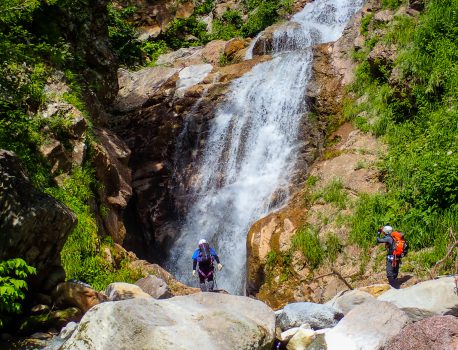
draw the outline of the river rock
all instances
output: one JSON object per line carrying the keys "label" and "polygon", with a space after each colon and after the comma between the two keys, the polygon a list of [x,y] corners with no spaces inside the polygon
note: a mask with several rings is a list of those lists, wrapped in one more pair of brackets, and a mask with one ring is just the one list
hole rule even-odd
{"label": "river rock", "polygon": [[458,296],[455,292],[455,282],[454,277],[446,277],[433,280],[426,281],[404,289],[392,289],[381,295],[378,300],[383,301],[387,301],[392,303],[407,313],[413,320],[417,321],[433,315],[451,315],[458,316]]}
{"label": "river rock", "polygon": [[283,331],[294,327],[298,327],[306,323],[310,325],[314,329],[319,329],[332,327],[336,325],[339,320],[343,317],[343,314],[329,306],[325,305],[308,302],[300,302],[296,303],[287,304],[283,309],[275,312],[277,324]]}
{"label": "river rock", "polygon": [[377,300],[373,296],[368,293],[358,290],[353,290],[351,291],[347,291],[341,294],[340,293],[332,299],[325,304],[332,307],[340,312],[345,315],[349,313],[353,309],[357,306],[365,303],[365,302]]}
{"label": "river rock", "polygon": [[98,292],[88,285],[84,283],[76,281],[69,281],[58,284],[52,293],[53,299],[55,304],[59,306],[74,306],[81,310],[84,313],[95,305],[108,299],[106,297],[103,293]]}
{"label": "river rock", "polygon": [[100,304],[94,308],[83,317],[76,331],[64,345],[61,350],[79,350],[112,349],[119,348],[120,344],[126,349],[145,349],[178,350],[197,349],[240,350],[249,349],[270,350],[274,340],[275,319],[273,311],[263,303],[246,297],[211,293],[199,293],[194,295],[182,296],[164,300],[148,299],[134,299]]}
{"label": "river rock", "polygon": [[19,257],[24,259],[28,264],[37,268],[37,279],[34,284],[40,285],[45,281],[52,266],[60,266],[60,252],[69,234],[76,224],[76,217],[67,207],[50,196],[37,190],[29,180],[19,160],[14,153],[0,149],[0,243],[0,260],[4,260]]}
{"label": "river rock", "polygon": [[139,286],[143,291],[151,296],[156,299],[163,299],[171,297],[172,295],[169,288],[164,280],[153,275],[149,275],[135,282],[135,285]]}
{"label": "river rock", "polygon": [[107,296],[109,301],[116,301],[129,299],[136,298],[151,298],[151,295],[143,291],[139,286],[132,284],[121,282],[112,283],[106,288],[105,293]]}
{"label": "river rock", "polygon": [[387,340],[398,333],[409,321],[407,314],[390,303],[374,300],[358,306],[353,309],[333,328],[324,334],[327,346],[327,350],[375,350],[384,345]]}
{"label": "river rock", "polygon": [[315,338],[315,332],[311,329],[300,328],[294,335],[290,340],[287,345],[287,350],[306,350],[308,345],[312,343]]}
{"label": "river rock", "polygon": [[381,350],[428,350],[432,349],[437,350],[445,350],[458,349],[458,318],[451,316],[433,316],[406,326],[402,330],[399,334],[390,339],[387,343]]}

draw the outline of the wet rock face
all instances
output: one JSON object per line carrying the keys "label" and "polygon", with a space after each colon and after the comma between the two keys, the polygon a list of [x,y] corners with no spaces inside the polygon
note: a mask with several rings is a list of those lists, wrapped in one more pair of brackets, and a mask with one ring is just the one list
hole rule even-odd
{"label": "wet rock face", "polygon": [[[190,187],[195,180],[194,171],[205,142],[206,133],[215,110],[222,99],[232,80],[247,72],[257,63],[268,58],[264,57],[223,67],[211,66],[202,62],[203,58],[196,61],[195,51],[192,58],[184,55],[180,64],[189,59],[190,66],[184,69],[180,66],[146,68],[137,72],[120,71],[120,89],[112,110],[111,127],[127,145],[132,152],[129,163],[132,174],[133,197],[126,211],[128,231],[125,242],[127,248],[134,251],[142,258],[159,260],[164,259],[168,244],[176,238],[178,221],[184,214],[191,200],[188,195]],[[217,45],[216,50],[223,50],[225,45]],[[183,77],[192,84],[183,84]]]}
{"label": "wet rock face", "polygon": [[0,150],[0,260],[21,257],[29,264],[37,268],[37,283],[41,284],[47,277],[51,266],[60,266],[60,252],[69,234],[76,224],[75,215],[64,205],[48,195],[36,190],[32,185],[18,159],[13,152]]}

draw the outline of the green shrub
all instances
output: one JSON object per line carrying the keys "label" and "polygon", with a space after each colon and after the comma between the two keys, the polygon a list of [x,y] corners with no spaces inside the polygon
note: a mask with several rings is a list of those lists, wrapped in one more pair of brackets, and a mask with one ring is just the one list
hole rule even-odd
{"label": "green shrub", "polygon": [[11,318],[14,315],[20,314],[22,310],[21,302],[25,299],[25,293],[27,289],[26,279],[31,275],[36,274],[36,269],[28,265],[23,259],[18,258],[16,259],[5,260],[0,262],[0,329],[5,326],[4,322]]}
{"label": "green shrub", "polygon": [[194,11],[194,14],[199,15],[205,15],[210,13],[213,9],[215,5],[215,2],[212,0],[204,0],[201,4],[196,7]]}
{"label": "green shrub", "polygon": [[168,46],[166,42],[162,40],[157,40],[155,41],[147,41],[142,44],[142,51],[148,56],[150,60],[149,65],[154,65],[156,62],[159,56],[169,51],[169,50]]}
{"label": "green shrub", "polygon": [[128,66],[141,64],[143,60],[141,47],[141,43],[137,39],[138,35],[135,28],[128,20],[136,10],[132,5],[124,8],[119,8],[112,3],[108,4],[108,31],[110,40],[113,48],[121,64],[128,65]]}
{"label": "green shrub", "polygon": [[[207,32],[207,24],[197,19],[194,15],[190,17],[185,19],[175,19],[169,24],[165,32],[160,35],[159,39],[165,41],[168,45],[170,47],[175,50],[184,47],[197,46],[202,45],[208,42],[210,38]],[[195,40],[190,39],[191,35]]]}
{"label": "green shrub", "polygon": [[256,9],[253,13],[251,13],[247,21],[242,28],[242,32],[244,36],[254,36],[265,28],[275,23],[278,18],[278,5],[273,1],[267,1],[261,3]]}
{"label": "green shrub", "polygon": [[298,230],[293,239],[292,244],[293,248],[302,252],[309,267],[313,269],[319,266],[323,260],[324,256],[324,250],[321,243],[317,231],[310,226],[306,226]]}
{"label": "green shrub", "polygon": [[213,20],[212,29],[211,39],[214,40],[218,39],[223,40],[228,40],[235,37],[240,36],[241,36],[241,32],[240,31],[235,25],[228,23],[226,23],[217,19]]}
{"label": "green shrub", "polygon": [[399,8],[402,4],[406,2],[406,0],[382,0],[382,5],[384,8],[395,9]]}
{"label": "green shrub", "polygon": [[365,36],[367,36],[369,26],[374,16],[374,14],[372,13],[368,13],[370,14],[367,14],[362,18],[361,23],[360,33]]}

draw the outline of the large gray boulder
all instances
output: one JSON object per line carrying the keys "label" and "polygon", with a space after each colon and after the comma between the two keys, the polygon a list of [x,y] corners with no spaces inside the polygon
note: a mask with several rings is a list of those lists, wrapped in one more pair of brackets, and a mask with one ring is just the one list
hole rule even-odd
{"label": "large gray boulder", "polygon": [[275,319],[273,311],[262,302],[245,297],[211,293],[199,293],[191,295],[176,297],[170,299],[158,300],[152,298],[144,299],[133,299],[116,302],[108,302],[98,305],[85,314],[76,331],[64,345],[61,350],[141,349],[182,350],[196,349],[221,350],[229,350],[260,349],[270,350],[275,336]]}
{"label": "large gray boulder", "polygon": [[407,314],[390,303],[373,300],[365,303],[354,308],[332,329],[325,334],[325,338],[327,346],[327,350],[375,350],[384,345],[387,340],[398,333],[409,321]]}
{"label": "large gray boulder", "polygon": [[350,291],[346,291],[337,295],[332,299],[325,304],[337,310],[345,315],[349,313],[353,309],[357,306],[368,302],[376,300],[372,295],[366,292],[358,290],[352,290]]}
{"label": "large gray boulder", "polygon": [[18,257],[23,258],[28,264],[37,268],[37,281],[39,285],[43,284],[53,267],[60,266],[60,252],[68,236],[76,224],[76,217],[67,207],[49,195],[35,189],[16,155],[12,152],[0,150],[0,261]]}
{"label": "large gray boulder", "polygon": [[458,296],[455,292],[456,285],[453,277],[438,278],[440,279],[426,281],[407,288],[397,290],[395,289],[389,290],[377,298],[381,301],[387,301],[392,303],[407,313],[412,319],[416,321],[435,315],[451,315],[458,316]]}
{"label": "large gray boulder", "polygon": [[316,329],[328,328],[336,325],[339,320],[343,317],[343,314],[329,306],[325,305],[308,302],[298,302],[286,305],[283,309],[276,312],[276,323],[283,331],[294,327],[298,327],[304,324],[309,324],[311,328]]}

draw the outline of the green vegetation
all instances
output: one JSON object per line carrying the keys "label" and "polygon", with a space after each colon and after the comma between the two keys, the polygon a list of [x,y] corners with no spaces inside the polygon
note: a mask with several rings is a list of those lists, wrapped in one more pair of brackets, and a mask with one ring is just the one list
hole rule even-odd
{"label": "green vegetation", "polygon": [[402,5],[403,4],[407,2],[406,0],[382,0],[382,5],[384,8],[395,9]]}
{"label": "green vegetation", "polygon": [[[228,40],[235,37],[250,37],[255,35],[292,11],[293,0],[272,0],[264,1],[254,0],[244,1],[244,7],[241,12],[234,9],[228,9],[221,15],[213,20],[212,27],[209,32],[206,23],[202,21],[202,17],[212,12],[215,6],[215,2],[211,0],[206,0],[198,2],[193,14],[187,18],[174,19],[157,38],[151,38],[143,42],[139,42],[136,29],[131,19],[136,7],[128,6],[123,8],[115,3],[109,4],[109,34],[112,45],[122,65],[135,66],[147,64],[154,65],[159,55],[171,50],[176,50],[183,47],[201,46],[212,40]],[[247,21],[243,21],[244,13],[247,17]]]}
{"label": "green vegetation", "polygon": [[[355,215],[352,219],[351,240],[364,246],[373,245],[375,229],[383,223],[388,223],[405,233],[414,250],[421,251],[409,257],[425,270],[443,257],[450,243],[456,239],[458,230],[458,107],[458,31],[458,0],[428,1],[418,20],[400,15],[382,38],[371,38],[371,33],[367,33],[369,40],[359,56],[360,62],[356,72],[356,80],[352,88],[357,98],[366,96],[365,102],[346,104],[345,109],[348,117],[364,131],[370,131],[385,140],[389,147],[388,153],[379,166],[388,190],[387,195],[362,196],[356,205]],[[396,45],[398,54],[394,63],[382,61],[368,62],[367,57],[374,42]],[[453,254],[442,267],[442,272],[451,271],[457,254]],[[395,8],[401,1],[383,1],[384,6]],[[367,29],[370,23],[363,22]]]}
{"label": "green vegetation", "polygon": [[324,254],[327,260],[332,263],[336,260],[338,254],[341,252],[342,248],[342,244],[339,238],[336,234],[328,234],[326,238],[325,237],[324,248]]}
{"label": "green vegetation", "polygon": [[343,187],[342,181],[339,179],[334,179],[321,190],[314,193],[311,198],[313,202],[321,198],[327,203],[331,203],[336,205],[340,209],[344,209],[347,204],[347,194]]}
{"label": "green vegetation", "polygon": [[322,245],[318,236],[317,230],[310,226],[306,226],[299,229],[293,238],[292,245],[293,249],[301,251],[304,256],[306,261],[310,268],[314,269],[318,267],[322,262],[324,258],[325,253]]}
{"label": "green vegetation", "polygon": [[[58,17],[65,13],[78,13],[78,17],[83,23],[87,18],[88,4],[85,0],[76,2],[64,0],[55,0],[44,2],[43,1],[0,1],[0,148],[15,151],[25,166],[34,186],[63,202],[76,214],[78,224],[65,243],[62,253],[62,262],[68,278],[74,278],[91,284],[98,289],[103,289],[106,285],[115,280],[134,281],[138,276],[138,272],[130,269],[126,261],[119,259],[117,264],[110,265],[102,256],[103,249],[111,249],[114,244],[107,242],[101,243],[95,215],[103,215],[103,206],[97,203],[96,193],[99,185],[96,180],[92,166],[92,152],[93,144],[92,123],[84,101],[84,92],[90,88],[83,77],[82,70],[88,66],[78,52],[74,52],[65,34],[61,32],[58,25]],[[44,88],[47,81],[57,70],[64,73],[63,80],[70,89],[60,97],[53,96],[52,99],[60,99],[73,105],[81,111],[87,122],[89,129],[86,141],[87,155],[83,166],[74,166],[68,178],[64,179],[62,186],[57,188],[52,178],[50,164],[40,155],[39,148],[46,141],[50,132],[66,146],[71,121],[63,115],[44,118],[39,113],[40,108],[44,106],[50,96],[45,94]],[[0,263],[0,313],[20,311],[20,304],[25,292],[24,277],[34,271],[19,260],[14,260]],[[134,61],[134,42],[126,41],[123,47],[118,45],[118,54],[130,62]],[[134,34],[126,28],[110,28],[113,40],[121,44],[125,38]],[[158,42],[143,47],[152,57],[154,52],[164,50],[164,43]],[[113,19],[114,23],[121,24],[126,13],[121,13],[121,17]],[[101,207],[101,212],[96,214],[97,206]],[[47,14],[45,27],[43,13]]]}
{"label": "green vegetation", "polygon": [[13,259],[2,261],[0,263],[0,329],[15,315],[19,314],[22,309],[21,301],[23,301],[25,297],[25,292],[27,289],[27,284],[26,279],[31,275],[36,274],[36,268],[29,266],[24,260],[17,258],[19,259]]}

